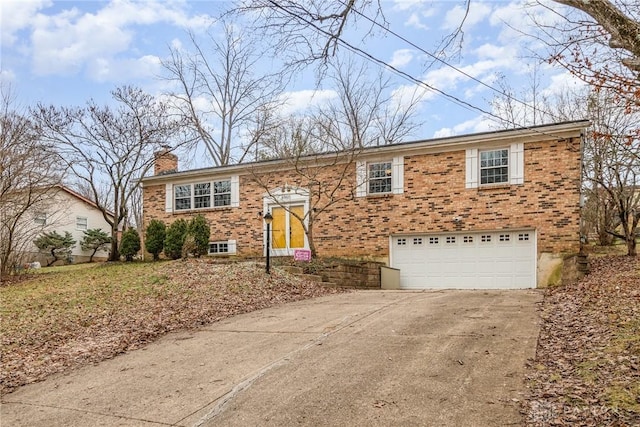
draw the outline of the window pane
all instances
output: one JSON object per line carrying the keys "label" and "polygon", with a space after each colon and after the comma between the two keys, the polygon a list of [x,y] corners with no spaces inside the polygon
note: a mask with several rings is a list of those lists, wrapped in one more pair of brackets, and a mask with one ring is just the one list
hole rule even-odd
{"label": "window pane", "polygon": [[481,184],[491,184],[508,182],[509,179],[508,174],[508,149],[499,149],[501,150],[484,151],[480,152],[480,180]]}
{"label": "window pane", "polygon": [[175,209],[180,210],[191,209],[191,185],[190,184],[186,185],[178,185],[174,187],[175,197]]}
{"label": "window pane", "polygon": [[391,162],[382,162],[380,163],[370,163],[368,166],[368,183],[369,193],[390,193],[392,189],[392,166]]}
{"label": "window pane", "polygon": [[223,181],[218,181],[214,182],[214,206],[231,206],[231,185],[230,180],[225,180]]}
{"label": "window pane", "polygon": [[175,194],[176,198],[183,197],[189,197],[191,194],[191,186],[189,185],[180,185],[175,187]]}

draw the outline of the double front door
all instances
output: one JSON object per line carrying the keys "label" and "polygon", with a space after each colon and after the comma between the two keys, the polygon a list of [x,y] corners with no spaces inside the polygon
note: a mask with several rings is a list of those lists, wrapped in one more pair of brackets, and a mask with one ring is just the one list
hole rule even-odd
{"label": "double front door", "polygon": [[293,205],[286,208],[279,206],[275,206],[271,208],[271,212],[273,219],[271,227],[271,247],[273,254],[277,256],[292,255],[294,250],[305,248],[305,235],[302,223],[296,216],[300,218],[304,218],[304,205]]}

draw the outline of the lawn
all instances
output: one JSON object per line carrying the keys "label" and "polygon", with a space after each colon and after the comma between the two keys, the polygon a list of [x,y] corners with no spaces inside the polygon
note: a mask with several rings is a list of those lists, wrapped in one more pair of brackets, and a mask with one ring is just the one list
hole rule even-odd
{"label": "lawn", "polygon": [[101,361],[126,351],[140,347],[172,330],[197,327],[237,314],[268,307],[277,304],[338,292],[334,289],[301,279],[274,268],[269,276],[261,266],[251,263],[215,264],[207,260],[179,260],[154,263],[115,263],[43,269],[21,281],[0,287],[0,341],[1,349],[0,392],[6,393],[21,385],[41,380],[50,374]]}
{"label": "lawn", "polygon": [[528,426],[640,426],[640,262],[637,257],[619,256],[590,257],[591,273],[579,283],[547,290],[542,308],[542,326],[535,360],[531,361],[527,382],[531,392],[524,406]]}

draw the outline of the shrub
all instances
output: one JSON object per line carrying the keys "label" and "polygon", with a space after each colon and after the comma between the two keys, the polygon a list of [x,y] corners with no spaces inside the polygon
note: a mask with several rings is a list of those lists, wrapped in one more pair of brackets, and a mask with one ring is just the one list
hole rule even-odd
{"label": "shrub", "polygon": [[111,242],[111,236],[104,231],[100,229],[90,229],[85,231],[84,230],[84,235],[80,243],[82,250],[91,250],[92,253],[88,262],[92,262],[93,258],[98,250],[107,250]]}
{"label": "shrub", "polygon": [[189,253],[196,257],[207,254],[208,252],[210,233],[210,229],[206,219],[201,215],[199,214],[190,221],[188,227],[188,235],[193,236],[194,243],[193,248],[189,248]]}
{"label": "shrub", "polygon": [[153,260],[156,261],[159,259],[159,254],[163,251],[164,247],[164,243],[166,236],[166,228],[165,224],[161,221],[154,219],[152,219],[147,227],[145,237],[145,250],[153,255]]}
{"label": "shrub", "polygon": [[72,237],[71,233],[66,230],[64,237],[55,231],[43,233],[41,236],[34,240],[34,243],[39,250],[52,256],[52,260],[47,262],[47,266],[49,266],[61,259],[68,261],[71,255],[72,249],[75,246],[76,242]]}
{"label": "shrub", "polygon": [[135,228],[131,227],[123,233],[120,246],[120,254],[125,257],[125,261],[132,261],[134,256],[140,251],[141,247],[140,238],[138,233]]}
{"label": "shrub", "polygon": [[183,219],[177,219],[167,228],[164,245],[164,252],[166,256],[172,259],[177,259],[181,257],[182,253],[182,249],[187,232],[188,226],[187,222]]}

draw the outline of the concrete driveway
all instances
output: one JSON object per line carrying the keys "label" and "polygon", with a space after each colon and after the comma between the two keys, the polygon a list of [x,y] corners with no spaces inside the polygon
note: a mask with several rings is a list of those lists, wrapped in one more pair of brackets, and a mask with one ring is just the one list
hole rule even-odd
{"label": "concrete driveway", "polygon": [[525,361],[534,355],[539,326],[536,305],[543,295],[535,290],[510,291],[362,291],[309,300],[238,316],[198,330],[171,334],[144,349],[24,387],[2,398],[0,425],[7,426],[281,426],[285,425],[376,426],[491,426],[522,425],[517,405],[524,391],[523,374]]}

